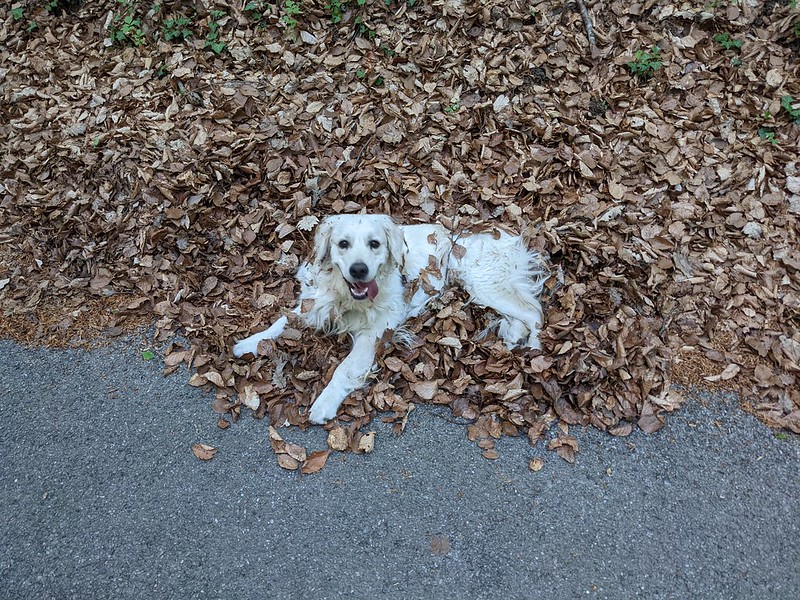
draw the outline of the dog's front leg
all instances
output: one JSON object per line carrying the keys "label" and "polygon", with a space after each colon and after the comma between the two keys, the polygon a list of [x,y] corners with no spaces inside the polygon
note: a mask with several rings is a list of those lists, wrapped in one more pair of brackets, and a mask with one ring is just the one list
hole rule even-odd
{"label": "dog's front leg", "polygon": [[[233,347],[232,351],[234,356],[238,358],[250,353],[255,357],[258,353],[258,346],[261,341],[275,339],[279,338],[285,329],[288,322],[287,317],[281,316],[267,329],[252,335],[236,343]],[[296,314],[300,315],[300,305],[292,311]]]}
{"label": "dog's front leg", "polygon": [[329,383],[316,399],[309,413],[309,420],[316,424],[323,424],[335,417],[340,406],[348,395],[365,384],[366,378],[374,364],[376,344],[379,336],[373,333],[360,333],[355,335],[352,350],[336,369]]}

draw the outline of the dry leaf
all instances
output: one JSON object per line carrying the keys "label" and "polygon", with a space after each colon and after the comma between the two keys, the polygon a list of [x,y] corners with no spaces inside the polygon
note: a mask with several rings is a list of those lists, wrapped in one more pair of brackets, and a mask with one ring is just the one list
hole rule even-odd
{"label": "dry leaf", "polygon": [[458,259],[462,259],[466,254],[466,248],[460,244],[454,243],[451,249],[451,252],[454,257]]}
{"label": "dry leaf", "polygon": [[324,451],[316,451],[311,453],[302,465],[301,472],[303,474],[312,474],[320,471],[325,465],[330,454],[330,450],[326,450]]}
{"label": "dry leaf", "polygon": [[293,443],[285,443],[285,452],[299,463],[305,462],[307,457],[306,449],[303,447]]}
{"label": "dry leaf", "polygon": [[358,452],[367,453],[371,453],[374,448],[375,438],[376,432],[372,431],[362,435],[358,443]]}
{"label": "dry leaf", "polygon": [[544,465],[544,460],[540,458],[534,458],[529,461],[528,466],[529,470],[535,472],[540,472]]}
{"label": "dry leaf", "polygon": [[192,446],[192,451],[197,458],[204,461],[208,461],[212,459],[217,452],[217,448],[206,444],[198,443]]}
{"label": "dry leaf", "polygon": [[239,394],[239,398],[242,403],[243,404],[255,412],[260,406],[260,398],[258,394],[251,385],[247,385],[241,393]]}
{"label": "dry leaf", "polygon": [[314,229],[319,222],[319,220],[316,216],[312,215],[307,215],[299,220],[297,224],[297,229],[304,231],[310,231]]}
{"label": "dry leaf", "polygon": [[449,536],[445,535],[437,535],[430,538],[431,554],[436,555],[446,555],[450,553],[451,547]]}
{"label": "dry leaf", "polygon": [[341,451],[345,451],[349,446],[349,438],[346,430],[340,426],[336,426],[329,431],[327,440],[328,446],[334,450]]}
{"label": "dry leaf", "polygon": [[709,382],[724,381],[731,379],[739,373],[741,369],[739,365],[733,363],[726,366],[724,370],[720,374],[709,376],[705,376],[704,379]]}
{"label": "dry leaf", "polygon": [[294,458],[288,454],[280,453],[282,454],[277,454],[277,461],[279,466],[284,469],[289,470],[296,470],[300,467],[300,463]]}
{"label": "dry leaf", "polygon": [[411,384],[411,388],[418,397],[424,400],[431,400],[435,395],[438,392],[439,386],[437,381],[422,381]]}

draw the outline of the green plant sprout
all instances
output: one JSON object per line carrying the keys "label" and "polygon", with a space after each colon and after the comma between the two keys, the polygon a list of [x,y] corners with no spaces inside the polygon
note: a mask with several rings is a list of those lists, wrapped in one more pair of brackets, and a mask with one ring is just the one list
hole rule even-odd
{"label": "green plant sprout", "polygon": [[225,11],[213,10],[210,14],[211,19],[209,23],[209,31],[205,41],[204,48],[210,49],[217,55],[221,54],[226,48],[226,43],[219,39],[220,29],[219,19],[225,16]]}
{"label": "green plant sprout", "polygon": [[136,17],[136,8],[133,0],[116,0],[120,8],[120,13],[115,15],[109,26],[109,33],[113,42],[122,45],[143,46],[146,42],[146,37],[142,27],[142,23],[140,18]]}
{"label": "green plant sprout", "polygon": [[758,128],[758,137],[767,141],[773,145],[777,145],[778,143],[775,132],[765,127]]}
{"label": "green plant sprout", "polygon": [[329,0],[329,2],[325,4],[325,8],[330,14],[330,19],[332,23],[337,24],[341,21],[344,15],[344,8],[347,3],[347,0]]}
{"label": "green plant sprout", "polygon": [[302,13],[301,7],[299,1],[295,2],[294,0],[286,0],[283,6],[285,13],[280,20],[285,26],[291,29],[295,28],[297,24],[296,16]]}
{"label": "green plant sprout", "polygon": [[637,77],[642,80],[646,80],[651,78],[657,70],[661,68],[662,64],[660,56],[661,49],[654,45],[650,50],[646,51],[642,50],[636,50],[633,61],[626,63],[632,75]]}
{"label": "green plant sprout", "polygon": [[800,102],[796,101],[793,97],[788,95],[781,96],[781,108],[789,114],[796,124],[800,124]]}
{"label": "green plant sprout", "polygon": [[729,33],[721,33],[716,35],[715,35],[713,39],[727,50],[732,50],[739,51],[744,43],[740,40],[737,40],[730,37]]}
{"label": "green plant sprout", "polygon": [[191,20],[185,17],[180,17],[175,19],[169,19],[165,20],[163,25],[164,39],[167,41],[182,41],[188,39],[192,34],[190,27],[192,23]]}

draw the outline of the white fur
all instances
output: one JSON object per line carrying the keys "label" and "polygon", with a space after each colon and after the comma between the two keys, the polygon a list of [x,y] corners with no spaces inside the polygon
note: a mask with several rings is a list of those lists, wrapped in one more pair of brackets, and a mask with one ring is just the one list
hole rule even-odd
{"label": "white fur", "polygon": [[[354,341],[352,350],[336,369],[331,380],[313,404],[309,417],[311,422],[321,424],[335,417],[340,405],[351,392],[363,386],[374,362],[376,344],[386,330],[397,330],[405,321],[422,313],[430,299],[440,293],[448,282],[458,283],[468,292],[475,303],[492,308],[500,314],[498,333],[509,347],[521,346],[538,349],[543,318],[539,297],[547,275],[538,254],[529,250],[521,238],[500,231],[454,236],[440,225],[396,225],[387,215],[338,215],[325,218],[316,232],[314,261],[301,266],[297,275],[301,288],[298,307],[293,310],[306,325],[328,334],[349,333]],[[259,341],[278,338],[289,320],[281,316],[272,326],[235,344],[233,353],[237,358],[247,354],[257,355]],[[354,294],[365,294],[366,281],[378,286],[375,298],[355,299]],[[364,282],[351,293],[351,285]]]}

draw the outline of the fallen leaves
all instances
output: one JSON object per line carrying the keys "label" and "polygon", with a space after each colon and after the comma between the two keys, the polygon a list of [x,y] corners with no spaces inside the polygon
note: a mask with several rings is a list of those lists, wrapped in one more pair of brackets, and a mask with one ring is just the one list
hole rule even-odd
{"label": "fallen leaves", "polygon": [[[712,6],[701,20],[697,10],[659,1],[634,15],[618,1],[592,7],[599,43],[587,57],[582,18],[556,1],[536,3],[537,20],[520,3],[418,3],[401,11],[371,3],[370,24],[378,32],[374,42],[341,36],[320,11],[304,13],[299,38],[291,39],[273,22],[258,28],[237,8],[221,34],[232,50],[222,58],[191,44],[150,43],[138,48],[105,47],[97,37],[113,1],[83,2],[61,16],[37,13],[40,35],[8,20],[0,24],[0,66],[3,99],[0,132],[0,335],[24,341],[79,344],[156,320],[156,342],[167,342],[179,330],[188,340],[164,353],[165,373],[185,364],[193,371],[188,383],[216,392],[212,408],[233,424],[245,408],[277,425],[307,426],[307,410],[348,345],[289,327],[285,339],[265,344],[251,362],[231,358],[230,343],[268,324],[296,301],[296,267],[312,255],[314,228],[327,213],[386,210],[405,223],[440,221],[455,231],[486,223],[524,233],[551,261],[541,353],[507,352],[492,333],[492,315],[449,291],[431,313],[407,324],[414,348],[386,348],[373,386],[348,398],[327,451],[366,451],[374,437],[362,433],[379,410],[402,432],[414,403],[443,404],[469,423],[468,434],[491,459],[497,437],[514,434],[545,442],[551,425],[593,426],[615,435],[657,430],[682,401],[672,384],[732,387],[765,422],[798,431],[800,358],[800,169],[794,148],[799,126],[787,117],[782,97],[800,98],[795,44],[785,30],[790,8],[774,2],[746,8]],[[664,65],[645,86],[632,80],[623,64],[638,50],[658,43]],[[286,467],[303,472],[328,459],[284,444],[279,455]],[[712,38],[724,28],[742,32],[737,66]],[[575,446],[560,429],[552,449],[574,459]],[[346,13],[342,26],[353,26],[357,10]],[[60,76],[42,79],[42,65]]]}
{"label": "fallen leaves", "polygon": [[302,446],[290,442],[286,442],[274,427],[269,426],[269,442],[276,457],[277,462],[280,467],[287,470],[295,471],[299,470],[300,474],[312,474],[321,470],[325,465],[330,454],[329,450],[314,451],[310,453]]}

